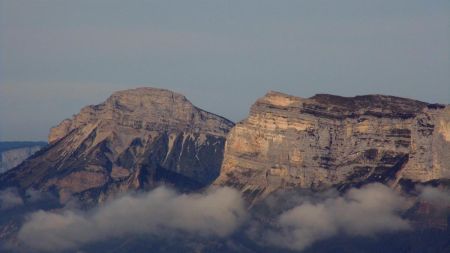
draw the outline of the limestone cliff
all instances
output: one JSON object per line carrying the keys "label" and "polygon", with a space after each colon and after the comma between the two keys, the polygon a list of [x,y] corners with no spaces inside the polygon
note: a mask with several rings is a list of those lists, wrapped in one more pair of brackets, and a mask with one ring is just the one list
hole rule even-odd
{"label": "limestone cliff", "polygon": [[56,192],[62,203],[74,195],[84,200],[101,201],[113,193],[135,189],[151,188],[160,183],[170,184],[181,189],[196,189],[209,184],[219,175],[226,135],[234,124],[223,118],[195,107],[182,95],[167,90],[148,88],[140,88],[115,93],[102,104],[84,107],[80,113],[52,128],[49,137],[49,146],[39,152],[12,171],[0,176],[0,186],[17,186],[21,189],[35,188]]}
{"label": "limestone cliff", "polygon": [[293,187],[310,188],[319,190],[333,186],[343,187],[376,181],[385,183],[394,187],[406,181],[415,181],[422,182],[450,177],[450,106],[426,103],[397,97],[377,95],[359,96],[350,98],[328,95],[319,95],[306,99],[275,92],[270,92],[252,106],[249,117],[236,125],[229,134],[226,145],[221,174],[214,184],[231,185],[240,189],[251,198],[268,194],[280,188],[284,189]]}

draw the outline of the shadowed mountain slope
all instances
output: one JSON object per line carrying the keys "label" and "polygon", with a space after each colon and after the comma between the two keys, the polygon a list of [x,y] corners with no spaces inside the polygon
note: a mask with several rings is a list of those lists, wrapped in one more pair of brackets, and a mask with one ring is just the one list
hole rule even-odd
{"label": "shadowed mountain slope", "polygon": [[113,193],[123,192],[132,189],[142,189],[151,188],[161,183],[170,184],[182,190],[194,190],[208,185],[219,175],[226,135],[234,124],[227,119],[202,110],[194,106],[182,95],[166,90],[150,88],[140,88],[131,90],[120,91],[115,93],[102,104],[84,107],[80,113],[52,128],[49,137],[49,145],[16,168],[0,176],[1,187],[17,186],[22,190],[33,188],[45,191],[51,191],[58,195],[62,203],[74,195],[85,201],[101,201]]}

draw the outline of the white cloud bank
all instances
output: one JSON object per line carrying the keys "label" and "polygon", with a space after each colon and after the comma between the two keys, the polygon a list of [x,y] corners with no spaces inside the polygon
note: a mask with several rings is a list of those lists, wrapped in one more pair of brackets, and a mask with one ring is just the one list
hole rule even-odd
{"label": "white cloud bank", "polygon": [[[151,235],[165,236],[178,231],[203,236],[225,237],[236,231],[246,221],[247,214],[244,202],[239,192],[230,188],[219,188],[200,194],[179,194],[162,186],[150,192],[137,195],[127,195],[88,212],[69,210],[65,210],[57,213],[53,212],[39,211],[32,214],[18,232],[18,240],[33,251],[52,252],[79,248],[88,243],[134,235]],[[319,198],[306,197],[300,204],[276,217],[271,228],[262,228],[266,225],[259,222],[248,230],[252,239],[259,243],[295,250],[302,250],[316,242],[341,234],[351,236],[372,236],[380,233],[402,231],[411,229],[409,222],[400,216],[410,205],[405,198],[386,186],[376,183],[357,189],[352,189],[343,195],[325,194]],[[419,198],[438,203],[450,203],[449,193],[430,187],[421,188]]]}
{"label": "white cloud bank", "polygon": [[245,220],[246,210],[243,201],[239,192],[230,188],[219,188],[203,194],[179,194],[163,186],[148,193],[135,196],[128,195],[115,200],[90,212],[85,212],[68,210],[58,213],[39,211],[32,214],[29,219],[21,228],[18,234],[18,239],[26,246],[36,251],[56,252],[69,249],[75,249],[87,243],[136,234],[140,235],[145,234],[161,234],[172,231],[179,231],[197,234],[203,236],[214,236],[223,237],[229,235]]}
{"label": "white cloud bank", "polygon": [[319,240],[325,239],[341,233],[353,236],[369,236],[383,232],[406,230],[410,228],[408,222],[400,217],[400,212],[405,210],[407,206],[404,198],[399,195],[386,186],[379,184],[372,184],[359,189],[352,189],[341,197],[328,198],[322,202],[314,204],[306,202],[281,214],[277,220],[275,229],[262,233],[265,241],[273,245],[297,250],[301,250],[309,246]]}

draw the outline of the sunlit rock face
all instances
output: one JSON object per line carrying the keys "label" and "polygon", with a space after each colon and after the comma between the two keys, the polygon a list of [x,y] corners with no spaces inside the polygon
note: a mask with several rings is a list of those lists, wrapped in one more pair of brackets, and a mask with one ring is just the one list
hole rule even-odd
{"label": "sunlit rock face", "polygon": [[184,96],[167,90],[148,88],[141,88],[116,92],[102,104],[84,107],[80,113],[52,128],[49,137],[49,146],[36,154],[16,169],[0,177],[1,185],[16,185],[23,189],[34,188],[53,191],[59,196],[61,203],[75,195],[86,201],[101,201],[116,193],[136,189],[151,188],[161,183],[169,184],[181,189],[197,189],[209,184],[219,175],[226,135],[234,125],[231,121],[200,109],[191,104]]}
{"label": "sunlit rock face", "polygon": [[450,177],[450,107],[395,97],[378,95],[359,96],[350,98],[328,95],[319,95],[306,99],[275,92],[269,92],[252,106],[248,118],[237,124],[228,135],[221,174],[214,184],[229,185],[239,188],[250,198],[262,197],[278,189],[300,187],[320,190],[333,186],[343,187],[378,181],[395,187],[405,181],[422,182]]}

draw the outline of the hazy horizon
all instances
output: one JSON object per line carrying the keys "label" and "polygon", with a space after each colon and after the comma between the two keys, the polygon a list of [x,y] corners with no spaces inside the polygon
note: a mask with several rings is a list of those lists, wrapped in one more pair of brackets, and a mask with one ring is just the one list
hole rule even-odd
{"label": "hazy horizon", "polygon": [[145,86],[169,89],[183,94],[196,106],[235,121],[245,118],[251,104],[271,89],[301,97],[308,97],[321,93],[349,96],[369,94],[383,94],[410,98],[433,103],[450,104],[450,2],[442,0],[430,1],[371,1],[367,0],[325,1],[247,1],[243,2],[177,1],[144,2],[140,1],[42,1],[0,0],[0,131],[0,141],[27,141],[46,140],[49,128],[76,113],[84,106],[101,103],[114,91]]}

